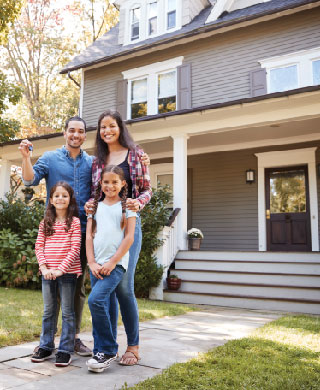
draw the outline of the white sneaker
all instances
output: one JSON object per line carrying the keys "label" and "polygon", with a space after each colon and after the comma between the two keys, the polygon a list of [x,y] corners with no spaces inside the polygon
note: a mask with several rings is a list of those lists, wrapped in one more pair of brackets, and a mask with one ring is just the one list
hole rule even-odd
{"label": "white sneaker", "polygon": [[89,371],[96,372],[102,372],[106,369],[110,367],[110,363],[115,360],[116,360],[117,356],[118,355],[109,355],[102,353],[98,352],[90,359],[86,362]]}

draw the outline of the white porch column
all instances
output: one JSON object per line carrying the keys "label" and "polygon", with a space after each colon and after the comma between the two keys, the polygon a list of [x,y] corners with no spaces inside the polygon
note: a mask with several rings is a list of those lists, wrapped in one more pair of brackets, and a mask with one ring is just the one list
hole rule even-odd
{"label": "white porch column", "polygon": [[174,183],[174,191],[173,198],[174,208],[180,208],[181,210],[178,216],[177,221],[177,244],[178,250],[187,250],[187,142],[188,136],[185,134],[172,137],[174,141],[173,165]]}
{"label": "white porch column", "polygon": [[4,198],[5,193],[9,192],[10,188],[10,180],[11,168],[11,164],[8,160],[2,159],[0,163],[0,199]]}

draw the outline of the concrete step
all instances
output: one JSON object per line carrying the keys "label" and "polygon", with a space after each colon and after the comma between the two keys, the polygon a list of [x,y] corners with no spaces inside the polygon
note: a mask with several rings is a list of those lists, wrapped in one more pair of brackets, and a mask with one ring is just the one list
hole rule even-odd
{"label": "concrete step", "polygon": [[175,259],[175,267],[177,270],[190,269],[198,270],[199,269],[203,270],[220,271],[247,272],[271,273],[296,274],[320,275],[320,263],[306,262],[280,262],[250,261],[218,260],[206,260],[184,259]]}
{"label": "concrete step", "polygon": [[223,294],[206,294],[194,292],[172,291],[164,290],[164,300],[170,302],[193,304],[203,304],[210,305],[243,308],[262,310],[277,310],[287,312],[293,312],[320,315],[320,300],[286,299],[274,299],[262,297],[249,297],[241,295]]}
{"label": "concrete step", "polygon": [[254,297],[257,296],[267,298],[296,299],[305,299],[310,300],[315,299],[320,301],[320,289],[306,286],[302,287],[279,286],[275,285],[263,284],[235,283],[215,282],[189,281],[182,280],[181,291],[186,292],[194,292],[208,294],[206,293],[215,294],[231,294],[235,295],[240,294],[246,296]]}
{"label": "concrete step", "polygon": [[191,281],[189,280],[198,281],[219,282],[244,283],[267,284],[277,285],[296,286],[304,286],[320,288],[320,276],[308,275],[307,274],[301,275],[297,274],[250,272],[219,271],[215,270],[187,269],[176,269],[171,272],[175,274],[180,278],[186,281]]}

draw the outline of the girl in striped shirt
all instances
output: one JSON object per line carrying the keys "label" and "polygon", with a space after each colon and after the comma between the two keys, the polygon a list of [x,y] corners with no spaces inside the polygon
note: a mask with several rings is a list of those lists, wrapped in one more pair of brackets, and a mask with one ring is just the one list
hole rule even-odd
{"label": "girl in striped shirt", "polygon": [[66,366],[70,364],[74,347],[75,329],[74,296],[77,277],[81,275],[80,251],[81,237],[80,221],[78,215],[77,205],[73,190],[70,185],[60,180],[50,189],[50,197],[44,218],[40,224],[35,250],[42,278],[42,289],[44,308],[39,350],[31,356],[31,361],[36,363],[41,362],[50,357],[54,349],[54,338],[56,325],[57,305],[57,294],[59,290],[62,310],[62,331],[55,366]]}

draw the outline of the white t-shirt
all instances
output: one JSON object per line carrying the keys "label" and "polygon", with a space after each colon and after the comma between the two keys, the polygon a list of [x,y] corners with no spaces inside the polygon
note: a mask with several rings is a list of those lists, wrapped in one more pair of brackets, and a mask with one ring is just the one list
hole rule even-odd
{"label": "white t-shirt", "polygon": [[[122,215],[122,211],[121,202],[119,202],[110,206],[101,202],[98,203],[97,211],[94,217],[97,224],[97,230],[95,234],[93,242],[95,259],[98,264],[102,265],[106,262],[108,262],[118,249],[124,237],[125,229],[121,230],[120,224]],[[127,269],[129,260],[129,250],[117,264]],[[136,217],[136,213],[126,209],[126,218]]]}

